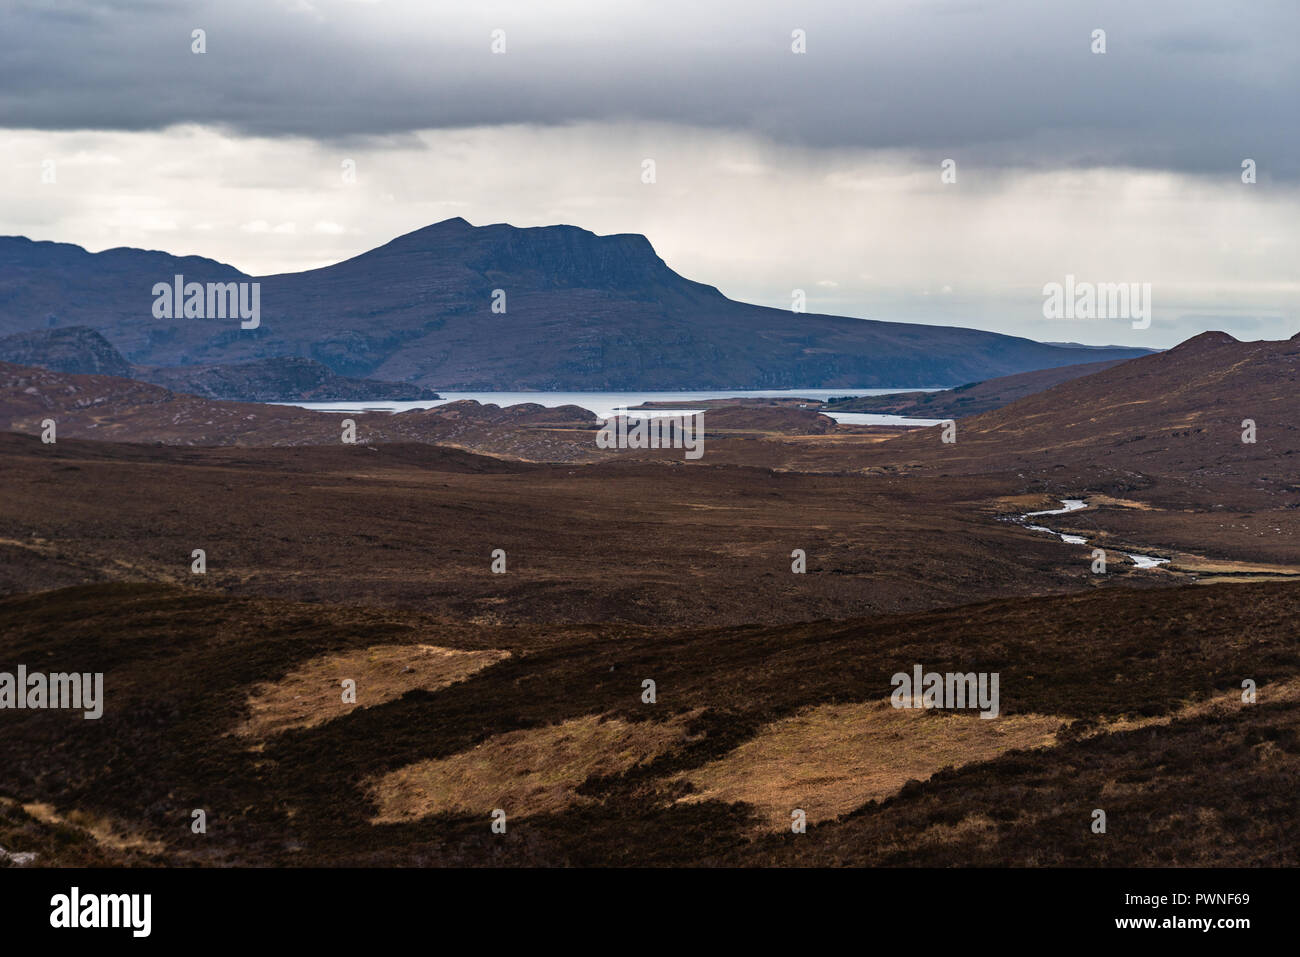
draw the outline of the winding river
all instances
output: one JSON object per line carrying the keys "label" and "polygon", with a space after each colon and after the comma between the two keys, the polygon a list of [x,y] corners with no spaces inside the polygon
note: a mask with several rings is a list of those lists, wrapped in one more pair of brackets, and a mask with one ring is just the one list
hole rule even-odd
{"label": "winding river", "polygon": [[[1088,507],[1085,501],[1080,499],[1061,499],[1062,508],[1037,511],[1023,514],[1017,521],[1028,529],[1056,535],[1065,543],[1075,545],[1089,545],[1086,537],[1059,532],[1039,524],[1031,524],[1029,520],[1043,516],[1062,515],[1082,510]],[[1122,552],[1140,569],[1151,569],[1170,563],[1168,559],[1134,553]]]}

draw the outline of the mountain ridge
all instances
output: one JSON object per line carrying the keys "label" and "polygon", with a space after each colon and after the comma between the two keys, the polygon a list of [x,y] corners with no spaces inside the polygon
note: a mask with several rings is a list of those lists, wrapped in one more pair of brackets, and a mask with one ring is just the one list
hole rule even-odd
{"label": "mountain ridge", "polygon": [[[0,335],[65,325],[94,327],[134,364],[155,366],[204,365],[286,356],[310,357],[341,375],[460,390],[601,390],[937,387],[1102,358],[1130,358],[1150,349],[1078,349],[977,330],[794,312],[730,300],[713,286],[683,277],[666,264],[647,237],[632,232],[601,236],[575,225],[516,227],[502,223],[476,227],[458,216],[414,230],[341,262],[301,272],[254,277],[212,260],[121,248],[93,253],[72,245],[0,236]],[[250,331],[220,320],[160,320],[152,318],[152,286],[179,273],[188,281],[255,281],[261,284],[261,325]]]}

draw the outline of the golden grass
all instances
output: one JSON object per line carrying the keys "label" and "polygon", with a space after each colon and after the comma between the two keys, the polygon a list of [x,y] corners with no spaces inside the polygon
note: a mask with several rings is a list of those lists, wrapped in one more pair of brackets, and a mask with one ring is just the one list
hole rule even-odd
{"label": "golden grass", "polygon": [[1059,507],[1059,498],[1042,494],[1022,494],[1016,495],[1001,496],[992,500],[991,509],[999,511],[1011,508],[1026,511],[1055,508]]}
{"label": "golden grass", "polygon": [[[1165,726],[1177,720],[1205,717],[1211,715],[1230,716],[1249,706],[1242,701],[1242,690],[1234,689],[1206,699],[1186,703],[1171,713],[1156,717],[1134,718],[1120,718],[1103,723],[1094,733],[1116,733],[1156,726]],[[1275,703],[1300,701],[1300,678],[1293,678],[1258,686],[1256,692],[1256,706]]]}
{"label": "golden grass", "polygon": [[[989,760],[1009,750],[1056,747],[1058,731],[1073,719],[1052,715],[1004,715],[987,721],[973,714],[947,711],[894,709],[886,698],[874,702],[820,706],[775,722],[722,758],[673,777],[674,782],[689,782],[695,790],[683,802],[710,800],[750,803],[758,810],[765,830],[788,831],[793,809],[804,809],[809,823],[833,819],[875,800],[891,797],[910,779],[925,780],[941,769]],[[1099,724],[1087,736],[1126,732],[1214,714],[1230,715],[1245,707],[1238,689],[1188,704],[1164,716],[1144,718],[1120,718]],[[1257,704],[1300,701],[1300,678],[1261,686],[1257,692]]]}
{"label": "golden grass", "polygon": [[1106,506],[1145,511],[1162,511],[1147,503],[1131,499],[1118,498],[1102,494],[1093,494],[1086,497],[1090,506]]}
{"label": "golden grass", "polygon": [[[166,847],[159,841],[129,831],[116,822],[104,817],[77,810],[70,811],[66,814],[60,814],[50,803],[34,802],[21,805],[23,811],[35,819],[47,825],[72,827],[87,834],[100,845],[117,851],[138,850],[153,854],[161,854]],[[17,803],[5,799],[5,803]]]}
{"label": "golden grass", "polygon": [[[305,728],[323,724],[356,708],[372,707],[394,699],[414,689],[435,691],[460,681],[477,671],[510,656],[503,650],[465,650],[420,644],[381,645],[319,657],[306,662],[276,682],[260,684],[251,691],[247,703],[250,718],[235,730],[236,735],[261,740],[294,728]],[[346,678],[356,682],[356,704],[344,703],[342,683]]]}
{"label": "golden grass", "polygon": [[1237,580],[1273,580],[1300,575],[1300,566],[1294,565],[1240,561],[1221,559],[1209,559],[1187,553],[1174,552],[1172,564],[1181,570],[1206,575],[1224,575],[1239,576]]}
{"label": "golden grass", "polygon": [[693,715],[684,714],[662,722],[631,722],[592,714],[549,726],[494,735],[471,750],[448,757],[418,762],[372,780],[367,787],[379,810],[372,823],[404,822],[439,813],[452,812],[488,815],[497,807],[506,811],[508,818],[555,812],[586,800],[576,791],[589,777],[621,774],[660,755],[685,738],[685,726]]}
{"label": "golden grass", "polygon": [[924,780],[943,768],[987,760],[1009,750],[1051,746],[1065,719],[1039,715],[1004,715],[990,721],[968,713],[896,709],[885,699],[873,702],[820,706],[775,722],[724,757],[678,776],[696,789],[682,801],[713,800],[750,803],[757,809],[766,826],[778,831],[790,828],[792,810],[803,809],[810,823],[836,818],[874,799],[879,800],[895,794],[910,779]]}

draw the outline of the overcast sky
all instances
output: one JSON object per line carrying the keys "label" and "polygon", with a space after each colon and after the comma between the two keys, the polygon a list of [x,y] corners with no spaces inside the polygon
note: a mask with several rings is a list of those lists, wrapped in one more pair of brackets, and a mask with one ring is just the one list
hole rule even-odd
{"label": "overcast sky", "polygon": [[[3,0],[0,39],[0,232],[77,243],[93,250],[126,245],[213,256],[256,275],[326,265],[448,216],[529,226],[566,222],[602,233],[643,232],[672,268],[740,299],[788,308],[794,288],[806,290],[809,311],[981,327],[1044,339],[1165,346],[1212,327],[1246,338],[1285,338],[1300,330],[1300,133],[1298,129],[1300,2],[992,2],[956,0],[889,2],[418,2],[338,0]],[[1043,287],[1070,274],[1079,281],[1151,283],[1154,320],[1146,330],[1119,319],[1044,320]],[[807,53],[792,53],[792,30],[805,31]],[[1243,160],[1255,160],[1257,183],[1242,183]],[[205,30],[206,53],[192,53],[194,29]],[[956,182],[940,181],[945,159],[955,161]],[[644,160],[654,159],[656,182],[642,182]],[[492,52],[493,30],[504,31],[505,53]],[[1094,30],[1105,30],[1105,53],[1094,53]]]}

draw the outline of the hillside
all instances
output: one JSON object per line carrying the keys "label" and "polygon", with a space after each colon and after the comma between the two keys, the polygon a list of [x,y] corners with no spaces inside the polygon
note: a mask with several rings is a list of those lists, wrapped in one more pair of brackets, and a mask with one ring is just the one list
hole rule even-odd
{"label": "hillside", "polygon": [[[504,224],[476,227],[458,217],[418,230],[344,262],[300,273],[260,277],[261,325],[244,331],[236,320],[153,319],[151,288],[180,274],[188,282],[251,280],[236,269],[210,260],[128,249],[90,253],[78,246],[0,237],[0,334],[69,325],[92,325],[134,364],[160,366],[223,363],[284,356],[312,357],[342,375],[465,390],[755,389],[809,387],[934,387],[1077,363],[1080,358],[1123,358],[1145,353],[1140,349],[1080,350],[975,330],[796,313],[731,301],[711,286],[685,279],[666,265],[645,237],[632,234],[602,236],[571,226],[518,228]],[[494,290],[505,292],[505,314],[492,312]]]}
{"label": "hillside", "polygon": [[101,334],[86,325],[62,328],[44,329],[18,333],[0,338],[0,362],[24,366],[34,366],[55,371],[78,374],[93,374],[126,377],[132,376],[132,366]]}
{"label": "hillside", "polygon": [[999,408],[1019,399],[1073,379],[1103,371],[1126,360],[1116,359],[1026,372],[963,385],[955,388],[933,392],[911,392],[877,396],[862,396],[826,402],[824,411],[893,414],[921,418],[958,418],[975,415]]}
{"label": "hillside", "polygon": [[84,325],[19,333],[0,339],[0,362],[36,367],[59,372],[127,377],[167,387],[171,390],[209,398],[262,402],[425,400],[440,398],[435,391],[413,385],[339,376],[320,362],[298,357],[279,357],[228,364],[172,367],[133,366],[97,331]]}
{"label": "hillside", "polygon": [[[175,865],[428,866],[696,865],[1015,866],[1297,865],[1300,829],[1293,807],[1300,757],[1300,666],[1294,634],[1300,587],[1278,583],[999,600],[917,614],[766,627],[662,629],[537,625],[515,628],[441,620],[426,613],[223,595],[211,589],[136,581],[0,598],[0,657],[111,673],[114,707],[70,733],[69,715],[41,709],[12,712],[0,741],[7,793],[18,799],[0,819],[5,844],[39,854],[38,865],[98,862],[99,845],[140,847]],[[988,722],[968,713],[890,709],[890,672],[918,660],[939,671],[989,670],[1001,674],[1001,716]],[[358,706],[340,705],[333,682],[311,678],[357,673],[367,690]],[[186,827],[197,794],[221,824],[197,840]],[[494,836],[486,824],[492,807],[508,808],[509,831]],[[658,678],[661,698],[652,706],[639,699],[642,675]],[[1259,679],[1258,704],[1241,702],[1242,677]],[[1087,826],[1100,805],[1110,828],[1102,840]],[[807,834],[790,833],[790,808],[807,812]],[[60,841],[40,830],[41,820],[64,824]],[[283,716],[279,726],[257,721],[265,712]]]}
{"label": "hillside", "polygon": [[441,397],[433,390],[412,384],[387,382],[339,375],[322,363],[302,357],[278,357],[226,364],[171,367],[134,367],[134,377],[177,391],[209,398],[250,402],[394,401],[436,400]]}
{"label": "hillside", "polygon": [[[1011,476],[1027,490],[1051,491],[1062,497],[1097,497],[1093,507],[1060,519],[1052,526],[1097,541],[1140,542],[1164,557],[1184,556],[1183,567],[1249,572],[1256,561],[1297,566],[1300,520],[1300,335],[1288,340],[1241,342],[1222,332],[1206,332],[1164,353],[1147,356],[1047,389],[990,412],[960,420],[954,444],[943,444],[939,427],[910,432],[872,448],[870,458],[920,473],[954,477],[999,474]],[[1216,556],[1226,562],[1195,557]]]}
{"label": "hillside", "polygon": [[[410,865],[1293,865],[1300,663],[1294,625],[1300,582],[1252,580],[1239,561],[1295,562],[1300,492],[1270,483],[1293,472],[1284,421],[1294,417],[1298,343],[1249,343],[1205,335],[1176,348],[1063,383],[960,423],[956,446],[926,428],[889,440],[845,432],[793,433],[776,427],[823,418],[794,399],[708,406],[739,434],[718,435],[698,463],[611,452],[602,461],[512,462],[467,452],[591,455],[593,418],[580,410],[454,402],[426,412],[357,416],[359,446],[337,442],[338,415],[190,397],[125,379],[0,366],[0,423],[29,434],[0,436],[0,657],[110,673],[113,707],[69,736],[67,715],[32,708],[11,715],[1,743],[0,846],[52,863]],[[998,717],[889,707],[892,674],[915,667],[1000,675]],[[1068,495],[1087,499],[1087,509],[1037,520],[1098,539],[1113,561],[1096,573],[1090,548],[1008,520]],[[1254,407],[1261,441],[1236,457],[1218,433]],[[196,794],[221,811],[220,826],[199,841],[181,826]],[[1147,569],[1114,553],[1137,545],[1177,561]],[[493,808],[508,808],[510,831],[499,841],[484,824]],[[1213,586],[1197,576],[1196,555],[1229,569]],[[356,675],[361,698],[341,703],[336,676]],[[51,412],[61,428],[54,446],[34,437]],[[1097,806],[1111,821],[1105,841],[1087,828]],[[791,808],[807,812],[807,834],[790,832]],[[1243,680],[1258,684],[1258,703],[1242,702]],[[658,683],[653,705],[640,697],[646,677]],[[206,550],[203,575],[189,565],[194,548]],[[498,547],[509,557],[503,574],[489,565]]]}
{"label": "hillside", "polygon": [[[1279,492],[1291,487],[1296,478],[1285,465],[1300,452],[1300,334],[1290,340],[1241,342],[1222,332],[1205,332],[1163,353],[1146,356],[1040,391],[998,409],[962,420],[955,443],[940,450],[945,469],[987,471],[995,458],[1002,467],[1054,467],[1111,462],[1136,470],[1183,477],[1206,484],[1227,480],[1274,485]],[[936,434],[932,430],[907,434],[889,443],[893,452],[915,449],[934,450]],[[1256,424],[1256,442],[1243,442],[1243,420]]]}
{"label": "hillside", "polygon": [[44,419],[55,419],[58,439],[90,438],[105,441],[191,445],[255,445],[270,446],[339,445],[344,418],[356,423],[356,445],[415,442],[451,445],[520,459],[580,459],[596,457],[593,431],[599,426],[594,414],[575,406],[548,408],[528,403],[505,407],[465,400],[396,414],[377,412],[347,416],[286,406],[209,399],[126,378],[73,375],[0,363],[0,429],[39,436]]}

